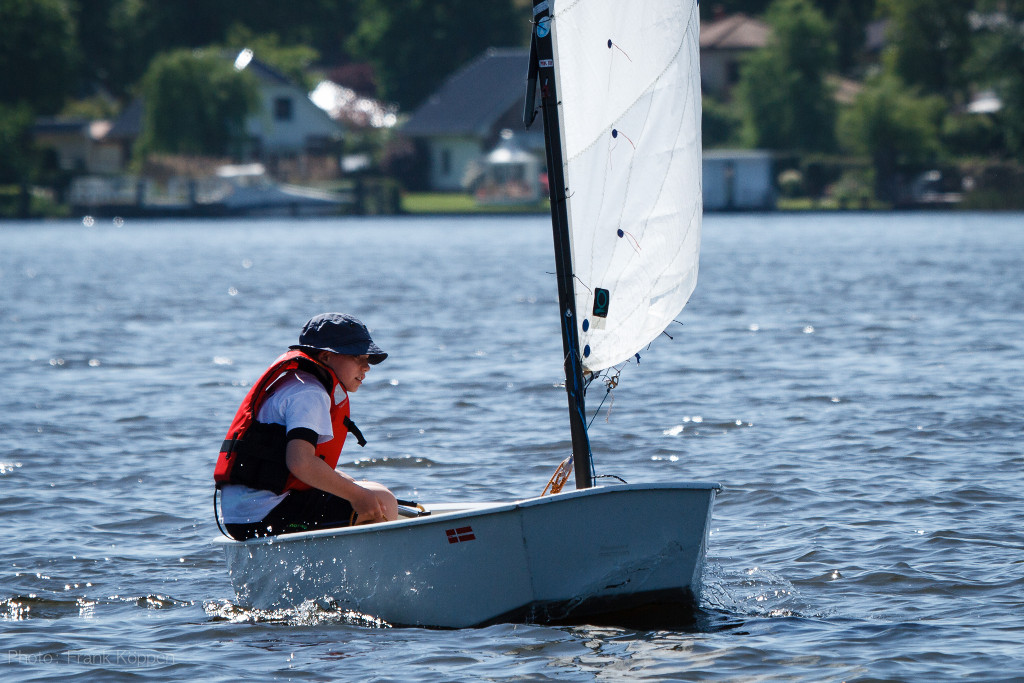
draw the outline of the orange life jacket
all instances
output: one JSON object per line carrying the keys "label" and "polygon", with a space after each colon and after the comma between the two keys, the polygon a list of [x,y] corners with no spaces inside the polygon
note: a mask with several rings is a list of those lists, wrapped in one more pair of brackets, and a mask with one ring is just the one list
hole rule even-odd
{"label": "orange life jacket", "polygon": [[337,465],[347,434],[351,431],[361,446],[366,442],[350,418],[350,406],[347,393],[331,369],[300,350],[290,350],[275,360],[252,387],[236,413],[219,453],[214,473],[217,488],[227,484],[238,484],[279,493],[289,490],[304,490],[312,488],[293,476],[287,468],[285,453],[286,441],[285,426],[260,423],[255,420],[265,400],[279,387],[278,382],[290,372],[300,370],[311,373],[321,382],[331,399],[330,415],[332,424],[333,438],[316,446],[316,454],[333,468]]}

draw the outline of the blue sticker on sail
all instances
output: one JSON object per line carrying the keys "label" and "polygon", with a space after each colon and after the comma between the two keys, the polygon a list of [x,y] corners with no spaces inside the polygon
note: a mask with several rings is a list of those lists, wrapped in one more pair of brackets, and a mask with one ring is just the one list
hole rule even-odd
{"label": "blue sticker on sail", "polygon": [[594,294],[593,314],[595,317],[606,318],[608,314],[608,310],[610,302],[610,293],[607,289],[597,288]]}
{"label": "blue sticker on sail", "polygon": [[545,38],[549,34],[550,30],[550,17],[542,17],[537,23],[536,28],[537,38]]}

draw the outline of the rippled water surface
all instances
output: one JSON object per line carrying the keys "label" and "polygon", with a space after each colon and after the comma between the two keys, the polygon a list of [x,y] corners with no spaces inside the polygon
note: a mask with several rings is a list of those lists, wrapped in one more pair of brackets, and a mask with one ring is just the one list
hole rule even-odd
{"label": "rippled water surface", "polygon": [[316,312],[342,309],[365,320],[391,358],[372,370],[352,409],[370,445],[345,450],[343,468],[420,501],[505,499],[538,494],[569,446],[549,230],[545,217],[307,221],[0,224],[0,491],[0,677],[16,680],[235,680],[242,677],[311,680],[886,680],[1011,679],[1024,673],[1024,215],[926,214],[782,215],[706,216],[700,281],[694,297],[669,332],[624,370],[610,398],[595,384],[588,397],[598,472],[631,481],[713,480],[725,485],[715,508],[701,611],[692,629],[680,632],[508,625],[453,631],[398,629],[317,605],[282,614],[247,611],[234,603],[212,517],[212,468],[218,444],[246,388]]}

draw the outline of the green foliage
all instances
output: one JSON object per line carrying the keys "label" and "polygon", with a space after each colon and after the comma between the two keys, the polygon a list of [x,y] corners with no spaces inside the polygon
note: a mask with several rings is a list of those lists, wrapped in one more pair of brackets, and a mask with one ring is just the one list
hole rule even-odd
{"label": "green foliage", "polygon": [[896,77],[888,74],[881,74],[870,79],[853,104],[842,112],[839,123],[840,138],[845,149],[858,154],[867,154],[873,157],[891,154],[894,159],[902,163],[917,163],[933,160],[939,151],[939,127],[945,107],[944,101],[939,96],[920,96]]}
{"label": "green foliage", "polygon": [[897,77],[889,74],[880,74],[870,80],[851,106],[842,112],[838,127],[840,139],[844,148],[852,153],[870,155],[875,170],[876,196],[885,202],[896,199],[895,177],[899,166],[934,161],[940,152],[939,128],[946,105],[939,96],[920,96]]}
{"label": "green foliage", "polygon": [[862,53],[866,36],[866,23],[873,18],[875,7],[875,0],[834,0],[827,2],[818,1],[818,5],[827,15],[832,25],[832,38],[837,50],[837,66],[841,74],[855,74],[862,65]]}
{"label": "green foliage", "polygon": [[310,68],[317,60],[319,56],[316,50],[306,45],[296,45],[282,46],[278,34],[274,33],[256,35],[244,25],[236,24],[228,31],[227,46],[235,50],[251,49],[256,58],[271,66],[302,87],[308,92],[315,88],[317,79],[310,73]]}
{"label": "green foliage", "polygon": [[881,0],[883,13],[891,19],[889,42],[885,57],[887,67],[909,85],[918,86],[926,92],[943,94],[952,100],[960,94],[966,85],[962,68],[971,50],[971,33],[967,18],[973,8],[970,3],[959,1],[911,0]]}
{"label": "green foliage", "polygon": [[489,47],[504,47],[525,45],[529,34],[529,12],[516,11],[510,2],[481,2],[477,0],[451,0],[442,3],[431,0],[362,0],[360,4],[359,21],[354,34],[347,43],[350,51],[373,63],[378,77],[382,98],[396,102],[407,111],[420,104],[445,78]]}
{"label": "green foliage", "polygon": [[975,54],[967,66],[979,85],[991,87],[1002,101],[1002,109],[992,118],[1003,131],[1007,151],[1018,159],[1024,161],[1024,36],[1024,0],[1005,0],[998,3],[982,3],[986,9],[999,9],[999,13],[987,14],[988,21],[983,24],[977,35]]}
{"label": "green foliage", "polygon": [[799,170],[790,168],[779,174],[777,181],[779,189],[780,195],[787,198],[795,198],[804,194],[804,189],[803,176]]}
{"label": "green foliage", "polygon": [[946,153],[959,157],[982,156],[998,156],[1005,147],[1005,138],[1000,127],[996,121],[996,117],[986,114],[952,113],[946,115],[942,123],[940,138],[942,147]]}
{"label": "green foliage", "polygon": [[720,102],[709,96],[704,95],[702,99],[702,136],[703,146],[708,149],[719,147],[727,147],[739,145],[740,140],[740,132],[743,122],[741,113],[734,104]]}
{"label": "green foliage", "polygon": [[[273,35],[282,47],[303,46],[313,50],[333,64],[350,58],[343,46],[347,34],[354,25],[356,0],[307,0],[286,3],[279,0],[204,0],[200,3],[163,0],[63,0],[72,8],[78,24],[79,43],[85,66],[82,76],[86,84],[99,84],[119,98],[127,96],[157,54],[184,47],[196,48],[210,45],[230,43],[229,37],[234,31],[243,30],[254,36]],[[260,59],[290,74],[290,68],[271,60],[261,51],[250,45]]]}
{"label": "green foliage", "polygon": [[77,48],[74,38],[74,23],[66,3],[59,0],[0,0],[0,76],[2,83],[0,90],[0,103],[13,104],[20,102],[28,103],[38,114],[52,114],[59,111],[74,84],[73,74],[76,68]]}
{"label": "green foliage", "polygon": [[33,160],[29,133],[33,118],[31,109],[25,102],[12,105],[0,104],[0,184],[20,182],[27,177]]}
{"label": "green foliage", "polygon": [[1014,163],[998,164],[986,163],[985,165],[972,167],[968,165],[965,170],[970,179],[964,199],[964,208],[982,210],[1024,210],[1024,166]]}
{"label": "green foliage", "polygon": [[136,148],[136,157],[143,157],[154,152],[206,155],[223,155],[237,152],[244,139],[244,122],[247,115],[256,110],[259,104],[257,84],[250,73],[235,70],[230,59],[223,55],[208,51],[178,50],[158,56],[144,76],[142,90],[145,102],[144,133]]}
{"label": "green foliage", "polygon": [[116,100],[106,96],[96,96],[68,101],[60,113],[61,117],[92,120],[111,119],[115,118],[119,112],[120,108]]}
{"label": "green foliage", "polygon": [[831,188],[831,193],[839,208],[867,208],[870,204],[872,197],[872,173],[857,169],[845,171],[840,178]]}
{"label": "green foliage", "polygon": [[737,96],[745,105],[744,137],[749,146],[780,150],[828,151],[834,148],[835,103],[825,77],[835,64],[835,48],[830,39],[831,28],[821,13],[806,0],[776,0],[769,9],[766,17],[774,32],[768,47],[751,54],[743,66]]}

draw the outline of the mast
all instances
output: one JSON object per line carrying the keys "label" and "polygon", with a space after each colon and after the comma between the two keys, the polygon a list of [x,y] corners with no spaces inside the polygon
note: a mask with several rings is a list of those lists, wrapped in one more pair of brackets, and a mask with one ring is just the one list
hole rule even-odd
{"label": "mast", "polygon": [[593,487],[592,461],[585,417],[584,384],[576,314],[572,257],[559,117],[559,103],[554,64],[549,0],[533,0],[534,26],[531,49],[526,107],[524,122],[528,127],[533,120],[533,103],[536,86],[539,79],[545,138],[553,237],[556,261],[556,272],[563,347],[563,362],[566,382],[576,489]]}

